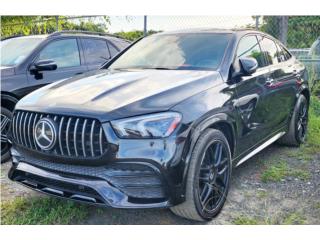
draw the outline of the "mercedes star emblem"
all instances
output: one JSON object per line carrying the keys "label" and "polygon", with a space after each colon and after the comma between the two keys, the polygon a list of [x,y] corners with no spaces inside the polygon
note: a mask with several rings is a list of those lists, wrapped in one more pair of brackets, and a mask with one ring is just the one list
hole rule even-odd
{"label": "mercedes star emblem", "polygon": [[37,145],[43,150],[49,150],[53,148],[56,142],[56,135],[57,137],[56,131],[55,122],[48,118],[41,118],[37,123],[34,130],[34,135]]}

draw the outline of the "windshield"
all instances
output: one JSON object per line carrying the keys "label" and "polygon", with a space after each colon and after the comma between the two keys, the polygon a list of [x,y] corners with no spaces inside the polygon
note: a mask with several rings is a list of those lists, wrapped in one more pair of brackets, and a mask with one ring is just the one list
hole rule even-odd
{"label": "windshield", "polygon": [[109,68],[112,69],[168,69],[179,70],[183,69],[190,70],[214,70],[218,68],[223,57],[226,48],[231,37],[231,34],[207,33],[182,33],[178,34],[163,34],[150,36],[143,39],[138,42],[129,49],[114,62]]}
{"label": "windshield", "polygon": [[0,46],[1,55],[0,62],[0,66],[11,66],[16,65],[22,62],[30,53],[43,39],[44,38],[21,38],[17,37],[19,38],[14,38],[1,41]]}

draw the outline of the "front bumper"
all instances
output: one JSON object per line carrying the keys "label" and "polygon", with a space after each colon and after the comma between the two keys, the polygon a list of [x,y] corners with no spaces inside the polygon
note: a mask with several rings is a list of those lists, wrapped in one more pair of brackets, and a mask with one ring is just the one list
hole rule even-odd
{"label": "front bumper", "polygon": [[9,178],[37,191],[56,196],[89,203],[120,208],[160,208],[169,207],[180,203],[185,200],[184,186],[186,169],[185,157],[186,135],[188,131],[184,128],[175,135],[165,139],[143,139],[139,140],[119,139],[108,124],[104,124],[104,131],[108,140],[108,151],[98,159],[79,159],[71,157],[58,157],[51,153],[35,151],[15,142],[11,150],[11,154],[13,158],[13,165],[9,173]]}
{"label": "front bumper", "polygon": [[[163,186],[157,185],[154,178],[149,184],[145,182],[140,186],[135,182],[134,175],[138,173],[137,170],[134,174],[120,175],[117,177],[122,179],[120,185],[116,185],[115,181],[110,180],[117,176],[98,176],[100,170],[96,169],[95,174],[90,174],[82,175],[71,173],[73,168],[68,171],[61,172],[57,170],[50,170],[44,169],[26,162],[13,163],[13,165],[9,172],[10,179],[34,190],[47,194],[69,199],[98,205],[109,206],[117,208],[155,208],[168,207],[171,205],[166,194],[163,190]],[[132,184],[124,186],[124,178],[132,178]],[[141,176],[141,180],[144,177],[150,178],[155,177],[146,172]],[[119,174],[119,169],[118,172],[114,171],[115,174]],[[149,187],[153,191],[147,191]],[[90,169],[83,169],[84,172]]]}

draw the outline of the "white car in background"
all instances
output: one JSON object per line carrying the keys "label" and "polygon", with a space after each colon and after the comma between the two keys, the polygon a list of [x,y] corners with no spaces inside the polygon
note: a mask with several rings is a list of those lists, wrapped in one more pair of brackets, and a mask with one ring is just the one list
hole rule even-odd
{"label": "white car in background", "polygon": [[298,49],[289,49],[292,54],[298,59],[302,62],[304,63],[308,70],[310,76],[309,80],[310,80],[309,86],[314,86],[315,81],[320,81],[320,37],[318,37],[316,41],[312,44],[310,48]]}

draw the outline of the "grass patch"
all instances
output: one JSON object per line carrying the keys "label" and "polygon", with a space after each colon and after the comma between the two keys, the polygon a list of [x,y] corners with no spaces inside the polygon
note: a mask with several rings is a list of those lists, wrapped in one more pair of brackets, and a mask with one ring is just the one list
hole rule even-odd
{"label": "grass patch", "polygon": [[287,164],[285,162],[281,162],[274,165],[270,166],[263,172],[261,176],[261,180],[264,182],[273,181],[279,181],[287,176],[288,168]]}
{"label": "grass patch", "polygon": [[304,169],[291,169],[289,173],[288,172],[288,176],[292,176],[304,181],[305,181],[311,178],[311,175],[309,171]]}
{"label": "grass patch", "polygon": [[268,192],[267,191],[263,191],[259,190],[257,193],[257,197],[260,199],[264,199],[265,198],[268,196]]}
{"label": "grass patch", "polygon": [[249,217],[243,216],[239,216],[235,218],[232,222],[233,224],[240,225],[258,225],[259,223],[259,221],[257,219]]}
{"label": "grass patch", "polygon": [[233,224],[240,225],[276,225],[280,224],[285,225],[297,225],[306,224],[306,217],[297,212],[294,212],[289,214],[280,216],[282,215],[272,216],[272,218],[269,218],[269,216],[265,216],[261,218],[255,217],[244,216],[242,215],[235,218],[232,222]]}
{"label": "grass patch", "polygon": [[88,216],[89,212],[88,208],[82,205],[70,201],[60,200],[55,198],[39,197],[35,197],[31,198],[17,198],[13,200],[4,202],[1,203],[1,224],[12,224],[16,225],[27,224],[46,224],[44,225],[53,224],[68,224],[75,223],[79,222],[83,220]]}
{"label": "grass patch", "polygon": [[268,167],[261,175],[261,180],[264,182],[268,182],[272,181],[276,182],[286,178],[290,176],[298,178],[301,180],[306,180],[310,178],[310,174],[307,170],[301,169],[297,169],[289,168],[289,167],[287,163],[282,161],[282,162],[277,163]]}
{"label": "grass patch", "polygon": [[295,212],[296,213],[292,213],[285,217],[285,219],[284,219],[282,224],[286,225],[290,225],[305,224],[306,220],[306,218],[300,214]]}
{"label": "grass patch", "polygon": [[320,101],[318,97],[312,96],[311,99],[310,107],[309,112],[308,133],[307,138],[307,143],[303,146],[302,151],[303,152],[307,154],[315,154],[320,152]]}

